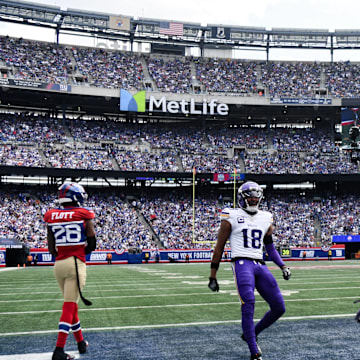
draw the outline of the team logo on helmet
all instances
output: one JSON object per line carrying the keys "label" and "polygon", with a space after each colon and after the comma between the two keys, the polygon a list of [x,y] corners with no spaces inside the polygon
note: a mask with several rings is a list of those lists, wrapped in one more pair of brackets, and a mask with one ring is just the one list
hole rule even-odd
{"label": "team logo on helmet", "polygon": [[263,191],[261,187],[257,183],[249,181],[245,183],[239,188],[238,193],[238,200],[240,207],[248,212],[252,213],[256,213],[257,211],[263,196]]}
{"label": "team logo on helmet", "polygon": [[64,183],[59,187],[58,192],[58,200],[60,204],[74,202],[80,205],[82,203],[87,199],[87,194],[84,189],[80,184],[76,183]]}

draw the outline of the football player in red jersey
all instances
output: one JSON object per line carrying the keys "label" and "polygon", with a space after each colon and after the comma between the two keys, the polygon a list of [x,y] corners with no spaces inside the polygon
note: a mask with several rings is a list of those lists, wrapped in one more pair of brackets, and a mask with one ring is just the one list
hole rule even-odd
{"label": "football player in red jersey", "polygon": [[55,258],[54,273],[64,298],[62,312],[59,323],[59,332],[56,347],[53,353],[52,360],[70,360],[74,357],[64,352],[64,349],[69,331],[72,330],[76,339],[80,353],[85,353],[88,345],[83,337],[78,316],[78,306],[79,296],[88,306],[92,303],[82,297],[81,290],[84,287],[86,278],[86,270],[85,255],[96,249],[96,236],[93,219],[95,218],[94,212],[90,209],[80,206],[87,199],[87,195],[83,187],[76,183],[65,183],[59,187],[58,200],[62,208],[48,210],[43,217],[47,225],[47,233],[48,247],[50,252]]}

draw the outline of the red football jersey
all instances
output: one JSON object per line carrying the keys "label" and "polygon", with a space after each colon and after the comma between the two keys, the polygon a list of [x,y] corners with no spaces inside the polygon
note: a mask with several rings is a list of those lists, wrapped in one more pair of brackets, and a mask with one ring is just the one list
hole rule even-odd
{"label": "red football jersey", "polygon": [[58,254],[55,260],[61,260],[69,257],[74,256],[85,262],[85,247],[86,243],[85,224],[86,220],[95,218],[95,214],[93,210],[81,207],[69,207],[71,208],[53,209],[47,211],[44,216],[44,220],[50,228],[55,238],[55,244]]}

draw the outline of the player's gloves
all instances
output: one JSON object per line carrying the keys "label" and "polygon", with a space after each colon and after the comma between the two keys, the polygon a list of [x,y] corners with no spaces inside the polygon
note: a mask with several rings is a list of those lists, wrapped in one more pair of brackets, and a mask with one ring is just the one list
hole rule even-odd
{"label": "player's gloves", "polygon": [[289,267],[286,267],[282,268],[283,277],[285,280],[289,280],[291,276],[291,272]]}
{"label": "player's gloves", "polygon": [[219,286],[216,278],[209,277],[209,282],[208,286],[212,291],[217,292],[219,291]]}

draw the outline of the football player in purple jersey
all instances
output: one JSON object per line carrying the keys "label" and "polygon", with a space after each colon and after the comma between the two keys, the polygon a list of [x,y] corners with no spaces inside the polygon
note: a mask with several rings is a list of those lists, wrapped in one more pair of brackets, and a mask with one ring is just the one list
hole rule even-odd
{"label": "football player in purple jersey", "polygon": [[[257,183],[249,181],[243,184],[238,191],[239,208],[234,209],[226,208],[221,213],[221,224],[218,235],[217,243],[212,257],[211,268],[208,287],[213,291],[219,291],[219,286],[216,277],[226,241],[230,240],[233,273],[241,304],[243,333],[241,337],[247,342],[251,355],[250,360],[262,359],[262,354],[257,342],[257,337],[260,332],[274,323],[285,311],[285,303],[276,280],[263,261],[263,245],[274,263],[280,267],[285,280],[289,280],[291,274],[290,270],[283,262],[273,243],[272,236],[274,228],[272,214],[266,211],[259,210],[259,205],[263,196],[262,188]],[[255,288],[262,297],[266,300],[271,308],[255,326],[254,319],[255,296],[254,292]]]}

